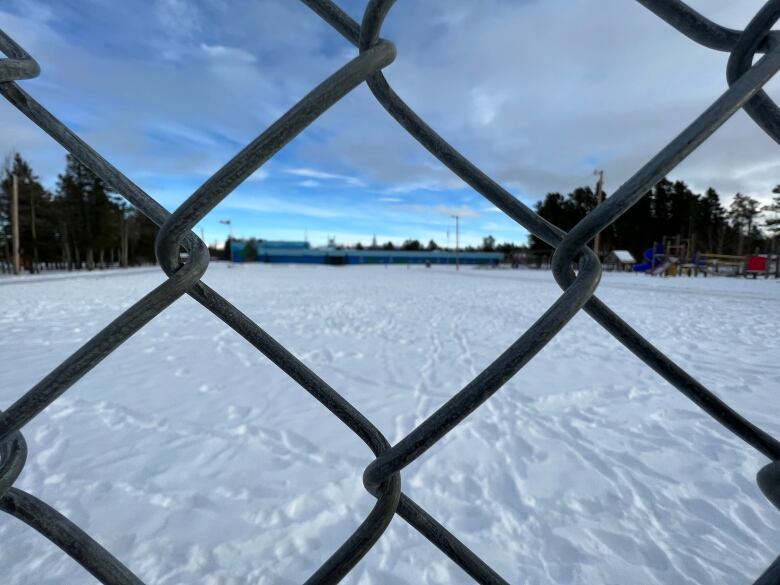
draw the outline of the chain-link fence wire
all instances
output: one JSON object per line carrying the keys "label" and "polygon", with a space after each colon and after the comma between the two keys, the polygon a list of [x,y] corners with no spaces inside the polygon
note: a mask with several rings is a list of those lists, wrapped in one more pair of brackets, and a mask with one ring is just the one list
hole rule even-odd
{"label": "chain-link fence wire", "polygon": [[[381,536],[397,513],[479,583],[507,583],[504,579],[401,490],[400,473],[496,392],[547,344],[582,309],[651,368],[721,424],[772,461],[758,473],[758,485],[774,505],[780,509],[780,442],[745,419],[628,325],[595,296],[602,266],[586,244],[640,199],[741,107],[780,144],[780,110],[760,88],[780,69],[780,31],[770,31],[780,16],[780,0],[768,0],[743,31],[729,30],[709,20],[678,0],[636,0],[697,43],[730,53],[727,70],[728,90],[600,206],[567,233],[544,220],[475,166],[433,130],[393,91],[381,71],[396,58],[393,44],[379,37],[383,23],[395,0],[369,0],[360,25],[329,0],[301,0],[358,49],[358,55],[314,89],[217,172],[171,214],[59,121],[15,82],[39,75],[39,65],[14,41],[0,30],[0,50],[8,57],[0,60],[0,94],[161,228],[157,240],[157,257],[169,279],[129,308],[0,414],[0,509],[21,520],[53,542],[105,585],[143,584],[138,577],[76,525],[32,495],[13,486],[25,463],[26,445],[20,430],[116,348],[186,293],[230,326],[328,409],[364,441],[376,457],[363,472],[364,486],[378,500],[368,516],[305,583],[336,583],[346,576]],[[387,112],[441,163],[524,228],[555,248],[552,271],[564,292],[552,306],[498,358],[397,444],[392,446],[372,422],[253,321],[200,280],[208,266],[208,248],[190,230],[238,186],[327,109],[364,81]],[[780,557],[756,580],[756,585],[780,584]],[[753,64],[757,52],[765,55]]]}

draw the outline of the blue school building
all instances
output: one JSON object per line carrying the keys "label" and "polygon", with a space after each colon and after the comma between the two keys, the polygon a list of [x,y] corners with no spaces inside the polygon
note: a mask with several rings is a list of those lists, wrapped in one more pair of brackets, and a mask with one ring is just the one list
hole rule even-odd
{"label": "blue school building", "polygon": [[[245,241],[235,240],[231,243],[234,262],[246,262],[248,256],[254,256],[254,261],[269,263],[295,263],[337,265],[383,264],[455,264],[457,259],[461,264],[496,266],[503,258],[503,254],[498,252],[458,252],[435,250],[408,251],[404,250],[367,250],[326,248],[312,248],[308,242],[282,241],[259,241],[252,243]],[[254,245],[254,254],[248,253],[247,246]]]}

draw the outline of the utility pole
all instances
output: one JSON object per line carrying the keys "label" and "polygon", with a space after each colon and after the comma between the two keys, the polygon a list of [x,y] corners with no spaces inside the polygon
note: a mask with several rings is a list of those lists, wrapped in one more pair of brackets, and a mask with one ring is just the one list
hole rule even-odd
{"label": "utility pole", "polygon": [[[596,170],[593,174],[599,177],[596,186],[596,192],[597,206],[601,205],[603,201],[603,180],[604,170]],[[594,240],[593,251],[597,257],[600,257],[600,232],[596,234]]]}
{"label": "utility pole", "polygon": [[456,267],[456,271],[459,270],[459,215],[451,215],[455,220],[456,224],[456,240],[455,253]]}
{"label": "utility pole", "polygon": [[12,174],[12,207],[11,211],[12,233],[13,259],[14,274],[19,274],[20,270],[20,257],[19,226],[18,190],[18,178],[16,174]]}

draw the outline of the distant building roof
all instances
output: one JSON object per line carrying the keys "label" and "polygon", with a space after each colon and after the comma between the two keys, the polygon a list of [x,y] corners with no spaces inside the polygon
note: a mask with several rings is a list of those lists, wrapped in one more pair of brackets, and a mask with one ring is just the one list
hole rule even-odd
{"label": "distant building roof", "polygon": [[635,259],[629,251],[625,250],[612,250],[605,260],[607,262],[616,262],[627,264],[632,264],[637,263]]}
{"label": "distant building roof", "polygon": [[258,241],[257,246],[258,249],[288,249],[286,250],[295,249],[310,249],[310,244],[306,241]]}
{"label": "distant building roof", "polygon": [[[498,261],[504,258],[502,252],[467,252],[462,250],[458,252],[438,250],[421,250],[417,251],[401,250],[373,250],[339,249],[331,247],[324,247],[312,248],[308,242],[302,241],[270,241],[256,240],[255,248],[259,256],[282,256],[297,255],[311,257],[330,256],[328,257],[347,256],[362,258],[428,258],[432,260],[442,259],[469,258],[475,258]],[[232,242],[234,252],[242,253],[249,242],[245,240],[236,240]]]}
{"label": "distant building roof", "polygon": [[474,258],[479,258],[487,260],[503,260],[503,253],[497,252],[468,252],[462,251],[458,252],[437,250],[433,251],[423,250],[418,251],[396,250],[366,250],[323,248],[309,249],[275,248],[273,249],[258,249],[258,254],[270,256],[278,256],[294,254],[313,257],[320,256],[348,256],[362,258],[429,258],[433,260],[437,259]]}

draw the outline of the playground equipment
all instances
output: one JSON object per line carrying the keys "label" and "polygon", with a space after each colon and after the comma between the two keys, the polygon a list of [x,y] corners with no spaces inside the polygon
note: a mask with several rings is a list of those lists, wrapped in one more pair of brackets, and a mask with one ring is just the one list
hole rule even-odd
{"label": "playground equipment", "polygon": [[685,274],[696,276],[700,272],[707,274],[708,268],[706,256],[702,255],[695,251],[692,240],[678,236],[671,237],[665,236],[660,243],[654,242],[652,247],[645,250],[643,255],[646,262],[635,266],[633,270],[653,275],[674,276]]}
{"label": "playground equipment", "polygon": [[696,276],[701,272],[705,277],[709,274],[727,276],[751,276],[755,278],[762,275],[768,278],[777,271],[777,265],[780,261],[776,256],[761,254],[745,256],[695,252],[690,240],[677,237],[664,237],[661,243],[655,242],[652,247],[645,250],[643,254],[645,262],[634,266],[634,271],[653,275],[674,276],[684,275]]}
{"label": "playground equipment", "polygon": [[654,275],[673,276],[679,275],[687,271],[689,274],[695,273],[704,268],[701,257],[696,253],[691,253],[693,247],[689,239],[682,238],[678,235],[673,237],[664,237],[661,243],[654,242],[652,247],[645,250],[643,255],[646,262],[635,266],[633,270]]}
{"label": "playground equipment", "polygon": [[745,266],[745,257],[737,255],[728,255],[722,254],[706,253],[701,256],[704,266],[705,274],[712,274],[728,276],[735,276],[743,273]]}
{"label": "playground equipment", "polygon": [[776,278],[780,277],[780,256],[769,254],[757,254],[746,257],[745,269],[743,273],[745,277],[751,276],[755,279],[759,276],[763,276],[766,278],[773,276]]}
{"label": "playground equipment", "polygon": [[645,250],[642,257],[646,260],[646,262],[635,265],[633,270],[636,272],[648,272],[652,274],[656,274],[666,270],[670,263],[666,256],[664,244],[654,243],[652,247]]}

